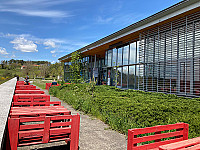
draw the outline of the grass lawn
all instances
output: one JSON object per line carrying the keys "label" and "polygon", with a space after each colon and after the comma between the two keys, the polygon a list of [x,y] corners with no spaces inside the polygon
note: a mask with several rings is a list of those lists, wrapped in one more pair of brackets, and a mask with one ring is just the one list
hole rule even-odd
{"label": "grass lawn", "polygon": [[139,91],[131,90],[123,90],[113,87],[103,85],[95,87],[94,92],[90,84],[73,84],[56,87],[52,87],[49,93],[65,101],[76,109],[95,116],[111,126],[111,128],[120,132],[127,134],[128,129],[135,128],[141,128],[159,125],[173,124],[179,122],[184,122],[190,124],[189,134],[189,138],[200,136],[200,99],[198,98],[191,99],[182,97],[178,97],[175,95],[168,95],[160,93],[155,93]]}
{"label": "grass lawn", "polygon": [[46,83],[50,83],[53,81],[49,80],[48,81],[46,80],[37,79],[33,79],[29,81],[33,81],[33,84],[43,89],[45,89],[46,85]]}

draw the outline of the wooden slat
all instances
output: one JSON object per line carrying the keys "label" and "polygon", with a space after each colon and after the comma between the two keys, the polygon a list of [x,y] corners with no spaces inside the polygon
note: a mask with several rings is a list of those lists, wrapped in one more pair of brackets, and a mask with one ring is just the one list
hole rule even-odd
{"label": "wooden slat", "polygon": [[139,143],[143,142],[156,140],[159,139],[167,138],[176,136],[183,135],[183,130],[181,131],[179,131],[167,133],[158,134],[154,135],[146,136],[135,138],[133,140],[133,144]]}
{"label": "wooden slat", "polygon": [[63,127],[65,128],[60,128],[50,129],[50,136],[53,135],[66,134],[71,132],[71,128],[69,127]]}
{"label": "wooden slat", "polygon": [[169,130],[177,129],[182,128],[184,128],[184,123],[178,123],[176,124],[162,125],[151,127],[149,127],[145,128],[145,131],[144,128],[141,128],[132,129],[130,130],[134,132],[134,135],[143,134],[155,132]]}
{"label": "wooden slat", "polygon": [[38,130],[33,130],[23,131],[19,131],[19,139],[29,137],[39,136],[43,136],[43,134],[44,130],[42,129]]}
{"label": "wooden slat", "polygon": [[179,149],[180,150],[200,150],[200,144],[198,144],[190,147]]}
{"label": "wooden slat", "polygon": [[181,138],[178,138],[164,141],[153,143],[148,144],[135,147],[132,147],[132,150],[144,150],[156,148],[162,145],[163,145],[176,142],[181,141],[183,140],[182,136]]}
{"label": "wooden slat", "polygon": [[51,125],[49,126],[53,127],[66,126],[72,125],[71,124],[71,122],[59,122],[57,123],[51,123]]}
{"label": "wooden slat", "polygon": [[39,128],[37,129],[41,128],[39,129],[43,128],[42,129],[44,128],[44,124],[29,124],[27,125],[20,125],[20,129],[18,130],[25,130],[30,129],[34,129]]}
{"label": "wooden slat", "polygon": [[183,148],[188,147],[194,145],[200,144],[200,137],[195,138],[182,141],[175,143],[173,143],[165,145],[159,147],[159,150],[174,150]]}

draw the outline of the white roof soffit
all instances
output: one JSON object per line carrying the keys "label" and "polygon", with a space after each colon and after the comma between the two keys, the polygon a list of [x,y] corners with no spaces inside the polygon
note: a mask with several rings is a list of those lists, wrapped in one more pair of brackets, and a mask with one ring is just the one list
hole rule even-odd
{"label": "white roof soffit", "polygon": [[[100,46],[115,40],[125,36],[132,33],[136,32],[140,30],[148,27],[176,16],[186,12],[193,9],[200,7],[200,1],[198,0],[184,0],[174,5],[159,12],[153,15],[135,23],[114,33],[103,38],[82,48],[76,51],[83,52],[87,51],[89,50]],[[58,59],[61,61],[66,59],[70,57],[71,56],[71,52],[70,54],[64,56]]]}

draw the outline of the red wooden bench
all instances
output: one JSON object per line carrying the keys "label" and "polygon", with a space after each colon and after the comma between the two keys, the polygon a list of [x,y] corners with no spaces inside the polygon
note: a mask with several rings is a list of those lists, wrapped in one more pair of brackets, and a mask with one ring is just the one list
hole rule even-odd
{"label": "red wooden bench", "polygon": [[7,148],[13,150],[17,150],[17,147],[36,144],[53,142],[58,141],[63,141],[70,142],[70,150],[78,150],[79,140],[80,115],[78,113],[77,115],[73,115],[53,116],[36,117],[14,118],[8,118],[8,128],[9,140],[7,143]]}
{"label": "red wooden bench", "polygon": [[33,89],[34,90],[15,90],[15,94],[44,94],[44,91],[42,91],[38,89],[37,90]]}
{"label": "red wooden bench", "polygon": [[17,81],[17,85],[24,85],[26,83],[23,81]]}
{"label": "red wooden bench", "polygon": [[45,89],[47,89],[48,90],[52,83],[46,83],[46,85]]}
{"label": "red wooden bench", "polygon": [[36,89],[36,86],[30,85],[17,85],[16,88],[16,90],[25,90]]}
{"label": "red wooden bench", "polygon": [[61,102],[59,101],[55,101],[51,102],[12,102],[12,107],[22,107],[37,106],[61,106]]}
{"label": "red wooden bench", "polygon": [[50,101],[50,95],[42,94],[15,94],[13,97],[13,102],[46,102]]}
{"label": "red wooden bench", "polygon": [[59,86],[61,85],[57,83],[57,85],[52,85],[52,83],[46,83],[46,85],[45,89],[49,90],[50,87],[55,86]]}
{"label": "red wooden bench", "polygon": [[159,146],[159,150],[178,150],[176,149],[185,150],[197,150],[197,149],[199,150],[200,148],[200,137],[196,137],[198,138],[194,138],[190,139],[181,141],[175,143],[171,143],[166,145]]}
{"label": "red wooden bench", "polygon": [[[188,135],[189,125],[185,123],[176,123],[178,124],[160,125],[152,127],[142,128],[129,129],[128,132],[128,139],[127,150],[144,150],[153,149],[157,150],[159,149],[158,147],[162,145],[163,145],[180,141],[188,139]],[[154,143],[151,143],[143,145],[140,143],[144,142],[148,142],[146,141],[151,141]],[[142,134],[146,134],[148,133],[152,133],[152,135],[146,136],[142,136]],[[172,137],[175,139],[165,140],[164,139],[168,138],[172,138]],[[162,132],[165,131],[169,131],[165,133]],[[141,144],[138,144],[139,143]]]}

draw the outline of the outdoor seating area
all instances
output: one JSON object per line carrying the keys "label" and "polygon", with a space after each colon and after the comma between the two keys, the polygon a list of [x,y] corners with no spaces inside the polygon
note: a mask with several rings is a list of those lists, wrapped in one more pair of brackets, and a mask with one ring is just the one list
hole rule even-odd
{"label": "outdoor seating area", "polygon": [[[189,139],[188,138],[189,125],[185,123],[175,123],[177,124],[161,125],[156,126],[152,127],[142,128],[129,129],[128,132],[128,137],[127,150],[175,150],[179,149],[190,150],[196,150],[200,149],[200,137]],[[143,142],[149,142],[148,144],[144,144]]]}
{"label": "outdoor seating area", "polygon": [[50,102],[50,96],[45,94],[41,91],[36,89],[35,91],[36,87],[32,85],[23,85],[22,81],[18,81],[16,87],[15,93],[13,97],[13,100],[8,119],[8,133],[6,144],[6,149],[11,150],[17,150],[17,147],[37,144],[44,143],[48,143],[58,141],[63,141],[67,142],[70,146],[70,150],[78,150],[79,140],[79,136],[80,116],[79,114],[75,115],[71,115],[71,111],[61,106],[61,102],[57,101],[53,102]]}

